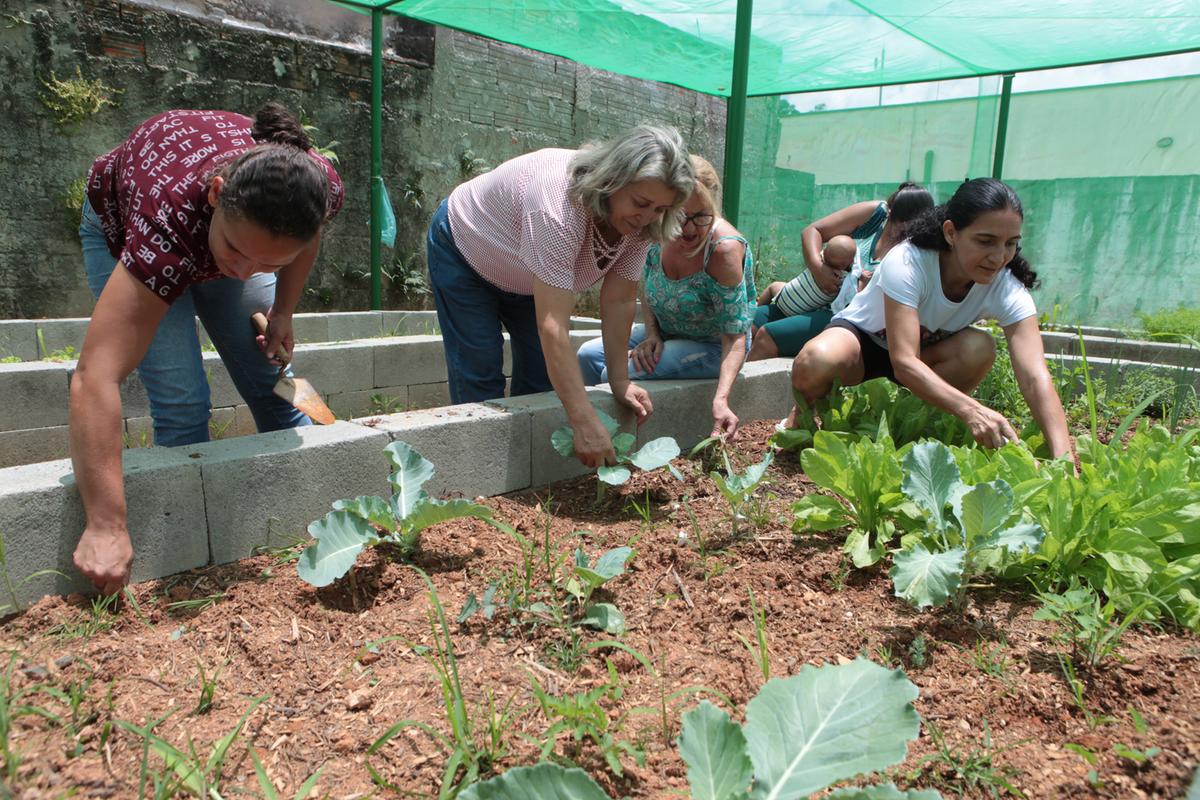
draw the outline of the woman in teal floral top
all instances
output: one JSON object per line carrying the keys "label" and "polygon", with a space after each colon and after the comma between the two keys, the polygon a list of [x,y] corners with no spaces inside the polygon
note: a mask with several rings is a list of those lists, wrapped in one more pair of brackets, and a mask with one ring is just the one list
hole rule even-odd
{"label": "woman in teal floral top", "polygon": [[[755,299],[752,259],[749,245],[733,226],[719,216],[720,181],[711,163],[693,154],[692,159],[697,181],[695,190],[683,208],[684,217],[680,236],[661,247],[651,246],[644,271],[643,308],[644,324],[634,325],[629,342],[629,375],[634,380],[718,378],[712,405],[713,435],[734,435],[739,420],[727,403],[730,391],[747,353]],[[577,353],[586,385],[593,385],[607,381],[602,340],[598,338],[583,345]]]}

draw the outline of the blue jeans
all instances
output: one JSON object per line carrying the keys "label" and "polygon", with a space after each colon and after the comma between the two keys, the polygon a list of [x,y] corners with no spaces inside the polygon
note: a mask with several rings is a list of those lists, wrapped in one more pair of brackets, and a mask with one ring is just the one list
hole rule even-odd
{"label": "blue jeans", "polygon": [[[274,301],[275,274],[257,274],[245,282],[229,277],[191,285],[171,306],[160,323],[149,348],[137,369],[147,393],[154,425],[154,444],[161,446],[178,446],[208,441],[211,406],[208,379],[203,364],[195,320],[198,315],[242,397],[249,407],[260,432],[309,425],[311,420],[272,392],[279,371],[266,360],[257,344],[249,317],[255,311],[267,311]],[[88,286],[97,299],[116,265],[104,239],[101,222],[89,202],[85,202],[79,231]]]}
{"label": "blue jeans", "polygon": [[[716,378],[719,374],[722,347],[721,342],[706,342],[680,338],[665,340],[661,357],[653,372],[646,373],[637,369],[631,359],[628,364],[630,378],[637,380],[697,379]],[[589,386],[608,382],[602,337],[585,343],[578,351],[578,358],[585,385]],[[629,349],[633,348],[645,339],[645,326],[637,323],[632,328],[629,341]]]}
{"label": "blue jeans", "polygon": [[448,204],[444,200],[432,217],[427,239],[427,262],[447,364],[449,393],[453,404],[476,402],[503,397],[505,388],[501,326],[509,332],[513,365],[510,395],[515,396],[551,390],[538,330],[533,297],[501,290],[480,276],[467,262],[454,243],[448,215]]}

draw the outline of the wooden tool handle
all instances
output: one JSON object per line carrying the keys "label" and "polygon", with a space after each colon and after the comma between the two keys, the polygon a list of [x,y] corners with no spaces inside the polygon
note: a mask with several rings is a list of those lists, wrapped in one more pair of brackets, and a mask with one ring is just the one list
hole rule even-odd
{"label": "wooden tool handle", "polygon": [[[258,334],[266,336],[269,326],[268,321],[265,315],[261,312],[256,312],[251,315],[251,320]],[[291,361],[291,356],[281,342],[275,355],[282,363],[286,364]]]}

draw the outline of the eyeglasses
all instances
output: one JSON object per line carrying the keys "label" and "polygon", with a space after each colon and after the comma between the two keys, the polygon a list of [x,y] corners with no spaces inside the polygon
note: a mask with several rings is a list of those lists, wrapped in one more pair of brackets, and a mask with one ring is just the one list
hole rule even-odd
{"label": "eyeglasses", "polygon": [[705,227],[713,223],[714,219],[714,214],[707,212],[702,212],[692,215],[681,215],[680,224],[681,229],[685,227],[690,223],[696,228]]}

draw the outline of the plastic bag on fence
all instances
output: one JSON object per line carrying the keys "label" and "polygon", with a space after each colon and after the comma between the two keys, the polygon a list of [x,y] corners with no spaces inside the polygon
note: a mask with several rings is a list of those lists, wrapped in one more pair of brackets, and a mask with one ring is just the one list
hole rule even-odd
{"label": "plastic bag on fence", "polygon": [[382,178],[374,178],[379,184],[381,196],[382,222],[380,236],[380,241],[390,248],[394,248],[397,231],[397,225],[396,220],[386,187],[383,182]]}

